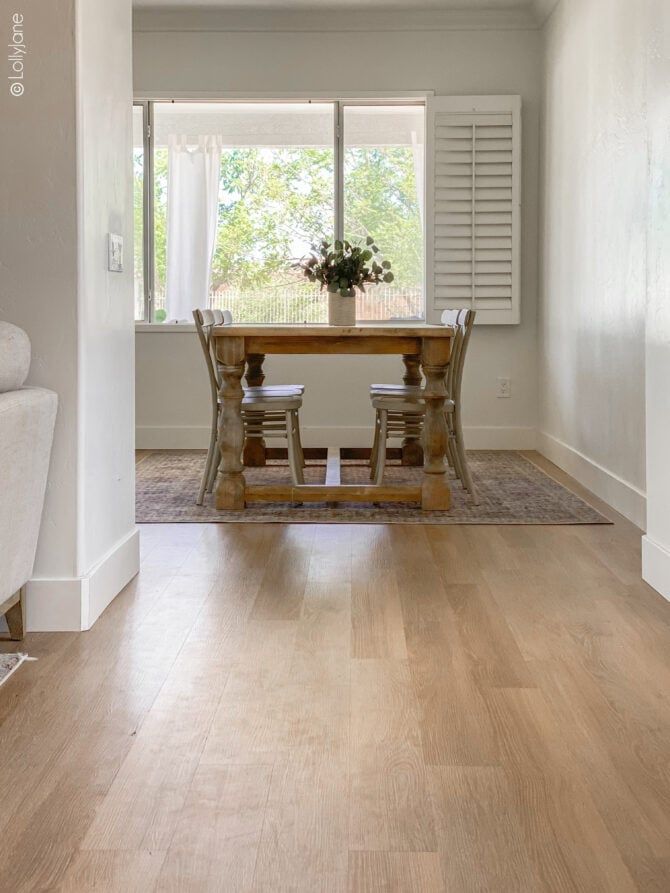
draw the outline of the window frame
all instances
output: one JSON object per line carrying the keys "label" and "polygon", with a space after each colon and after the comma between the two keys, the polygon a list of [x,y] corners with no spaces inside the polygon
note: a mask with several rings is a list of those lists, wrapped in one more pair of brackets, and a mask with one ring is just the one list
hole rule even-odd
{"label": "window frame", "polygon": [[133,100],[133,108],[138,107],[142,109],[143,143],[143,162],[142,166],[143,184],[143,284],[144,299],[143,303],[144,311],[142,320],[136,320],[136,325],[152,323],[153,265],[153,246],[154,242],[153,223],[153,165],[151,135],[152,113],[152,104],[148,101]]}
{"label": "window frame", "polygon": [[[393,92],[389,93],[323,94],[239,94],[201,93],[196,97],[191,94],[169,93],[137,94],[133,101],[133,106],[143,106],[144,138],[143,190],[144,202],[143,216],[144,228],[143,250],[144,264],[144,319],[135,321],[137,331],[191,331],[195,327],[186,323],[168,325],[154,322],[154,238],[153,119],[154,105],[173,102],[186,103],[285,103],[308,104],[313,102],[332,103],[334,118],[333,138],[334,142],[334,237],[342,240],[344,229],[344,109],[348,106],[422,106],[424,110],[424,147],[426,146],[428,101],[434,91]],[[425,218],[422,230],[423,242],[423,321],[427,316],[426,290],[427,286],[426,223]],[[425,172],[423,187],[425,197],[427,179]],[[408,324],[398,321],[397,325]]]}

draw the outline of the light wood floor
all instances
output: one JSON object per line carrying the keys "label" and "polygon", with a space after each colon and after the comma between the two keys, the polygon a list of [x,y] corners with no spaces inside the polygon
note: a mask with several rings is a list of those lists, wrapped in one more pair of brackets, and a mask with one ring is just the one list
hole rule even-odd
{"label": "light wood floor", "polygon": [[670,891],[670,605],[639,580],[639,531],[620,519],[613,527],[503,527],[172,525],[143,527],[142,572],[87,634],[30,634],[22,647],[40,661],[26,664],[0,689],[0,890],[5,891],[404,891]]}

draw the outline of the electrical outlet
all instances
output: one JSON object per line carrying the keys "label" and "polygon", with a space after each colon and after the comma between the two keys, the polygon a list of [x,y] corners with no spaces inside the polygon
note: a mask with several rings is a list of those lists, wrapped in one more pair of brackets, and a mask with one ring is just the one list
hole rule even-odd
{"label": "electrical outlet", "polygon": [[512,394],[511,387],[511,379],[506,377],[497,377],[497,389],[496,393],[498,398],[510,398]]}

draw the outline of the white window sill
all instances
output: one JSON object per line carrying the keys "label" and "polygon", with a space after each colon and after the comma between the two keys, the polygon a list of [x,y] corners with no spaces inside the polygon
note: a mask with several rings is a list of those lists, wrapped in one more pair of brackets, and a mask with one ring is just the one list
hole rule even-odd
{"label": "white window sill", "polygon": [[170,334],[185,333],[195,333],[196,329],[194,323],[180,323],[176,324],[135,322],[135,329],[136,333],[166,333]]}
{"label": "white window sill", "polygon": [[[195,325],[191,323],[180,323],[176,324],[135,322],[135,329],[136,333],[164,333],[168,334],[185,333],[196,333]],[[422,326],[426,324],[425,320],[419,320],[414,319],[406,321],[396,320],[391,321],[383,320],[378,321],[370,320],[358,320],[355,325],[363,326],[368,325],[372,326],[377,325],[404,327],[415,325]],[[268,323],[268,325],[281,325],[281,323]]]}

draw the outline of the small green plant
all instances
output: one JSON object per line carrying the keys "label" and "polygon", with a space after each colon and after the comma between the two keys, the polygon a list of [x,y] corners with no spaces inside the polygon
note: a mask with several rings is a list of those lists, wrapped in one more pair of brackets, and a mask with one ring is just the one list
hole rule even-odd
{"label": "small green plant", "polygon": [[390,284],[395,279],[391,269],[391,263],[387,260],[379,260],[381,254],[372,237],[368,235],[365,245],[354,245],[347,241],[336,240],[333,245],[325,240],[312,245],[310,253],[292,266],[301,270],[306,278],[312,283],[319,283],[322,291],[325,287],[329,293],[347,297],[354,296],[356,287],[363,293],[367,284],[376,285],[382,283]]}

